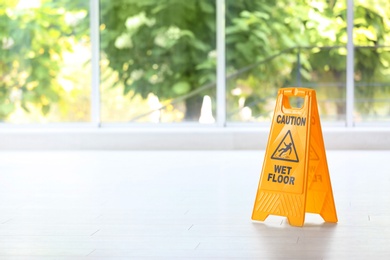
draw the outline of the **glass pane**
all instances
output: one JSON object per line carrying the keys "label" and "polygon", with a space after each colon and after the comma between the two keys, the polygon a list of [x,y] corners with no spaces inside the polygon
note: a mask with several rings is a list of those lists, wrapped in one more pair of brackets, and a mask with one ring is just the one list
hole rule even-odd
{"label": "glass pane", "polygon": [[347,49],[344,47],[328,47],[318,48],[320,47],[301,49],[300,54],[301,66],[300,71],[301,75],[300,84],[298,79],[297,86],[301,85],[303,87],[312,88],[316,90],[319,113],[322,121],[329,122],[346,121],[346,61]]}
{"label": "glass pane", "polygon": [[337,46],[346,46],[346,38],[345,3],[336,1],[317,1],[309,3],[305,1],[279,1],[227,0],[226,32],[228,84],[227,91],[227,117],[229,122],[243,122],[270,121],[274,108],[276,95],[279,88],[295,86],[313,88],[317,91],[320,107],[320,115],[324,121],[345,121],[345,78],[346,50]]}
{"label": "glass pane", "polygon": [[49,122],[82,122],[90,120],[90,80],[91,76],[89,61],[91,57],[89,33],[88,1],[80,0],[22,0],[18,1],[0,1],[0,121],[16,123]]}
{"label": "glass pane", "polygon": [[[279,53],[271,58],[248,66],[243,68],[238,71],[232,72],[228,75],[227,86],[227,120],[231,122],[265,122],[269,121],[273,114],[275,106],[275,101],[278,89],[289,85],[293,80],[294,75],[291,67],[289,68],[291,62],[296,60],[296,56],[293,51],[289,50],[285,52]],[[277,77],[273,76],[279,71],[285,71]]]}
{"label": "glass pane", "polygon": [[155,0],[144,1],[108,0],[101,0],[101,79],[102,101],[102,122],[199,122],[202,109],[214,117],[215,103],[216,41],[216,10],[215,1],[205,0],[173,0],[169,1]]}
{"label": "glass pane", "polygon": [[386,47],[357,47],[355,50],[355,122],[386,121],[390,121],[390,58],[390,47],[384,48]]}
{"label": "glass pane", "polygon": [[390,122],[390,18],[390,2],[385,0],[355,0],[354,33],[355,55],[355,73],[354,77],[355,83],[355,112],[354,116],[355,122]]}

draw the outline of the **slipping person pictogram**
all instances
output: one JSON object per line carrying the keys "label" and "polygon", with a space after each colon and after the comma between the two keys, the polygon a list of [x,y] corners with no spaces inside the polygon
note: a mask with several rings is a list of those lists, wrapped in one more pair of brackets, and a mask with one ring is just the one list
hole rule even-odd
{"label": "slipping person pictogram", "polygon": [[291,145],[292,147],[292,143],[287,144],[284,142],[283,142],[285,146],[285,148],[282,148],[277,151],[282,153],[279,154],[279,157],[282,157],[284,153],[289,152],[289,155],[291,155],[292,150]]}
{"label": "slipping person pictogram", "polygon": [[271,157],[271,159],[288,161],[295,162],[299,162],[298,156],[291,133],[290,129],[285,135],[279,144],[274,152]]}

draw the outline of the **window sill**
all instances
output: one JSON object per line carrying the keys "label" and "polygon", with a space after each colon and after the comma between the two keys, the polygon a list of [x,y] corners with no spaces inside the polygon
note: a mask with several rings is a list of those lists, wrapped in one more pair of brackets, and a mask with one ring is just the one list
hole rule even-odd
{"label": "window sill", "polygon": [[[269,127],[233,127],[219,128],[215,127],[161,128],[142,127],[132,128],[104,128],[89,128],[83,127],[79,128],[6,128],[0,129],[0,150],[265,150],[269,132]],[[349,128],[341,127],[323,127],[323,134],[326,148],[338,150],[345,149],[368,149],[379,150],[390,149],[390,128],[380,127]]]}

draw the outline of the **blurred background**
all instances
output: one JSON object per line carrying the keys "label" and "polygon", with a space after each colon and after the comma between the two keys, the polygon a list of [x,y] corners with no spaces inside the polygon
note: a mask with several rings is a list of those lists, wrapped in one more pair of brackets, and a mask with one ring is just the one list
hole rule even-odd
{"label": "blurred background", "polygon": [[[323,124],[346,126],[349,117],[353,125],[385,123],[390,121],[390,2],[386,0],[319,1],[213,0],[29,0],[0,0],[0,125],[44,125],[61,123],[99,126],[106,125],[165,125],[202,124],[222,126],[237,125],[241,126],[269,124],[273,112],[276,93],[279,88],[295,86],[312,88],[317,91],[319,110]],[[349,84],[347,78],[347,58],[353,59],[353,79]],[[347,9],[353,7],[353,17],[348,20]],[[353,38],[348,37],[348,25],[353,29]],[[352,102],[352,111],[347,110],[347,102]],[[348,89],[353,89],[353,95],[348,95]]]}

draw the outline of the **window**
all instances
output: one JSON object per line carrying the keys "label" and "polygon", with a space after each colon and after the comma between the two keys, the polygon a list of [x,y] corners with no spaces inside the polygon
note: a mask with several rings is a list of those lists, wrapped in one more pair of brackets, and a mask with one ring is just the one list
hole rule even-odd
{"label": "window", "polygon": [[[314,88],[317,92],[320,114],[324,123],[344,124],[352,120],[352,124],[390,122],[390,111],[387,104],[390,100],[390,24],[390,7],[388,1],[373,0],[337,1],[292,1],[283,0],[275,2],[244,0],[150,0],[146,1],[108,0],[21,0],[17,1],[2,1],[0,6],[0,120],[6,123],[41,123],[80,122],[94,125],[120,123],[161,123],[170,125],[203,124],[223,126],[235,123],[269,123],[273,112],[276,93],[279,88],[292,86]],[[347,29],[353,24],[353,39],[348,39]],[[354,20],[349,22],[347,12],[353,7]],[[349,62],[354,63],[352,76],[348,76]]]}

